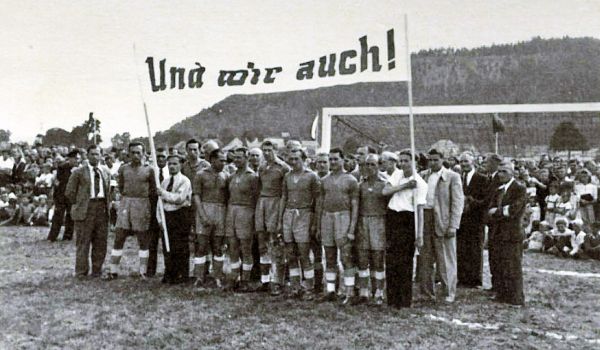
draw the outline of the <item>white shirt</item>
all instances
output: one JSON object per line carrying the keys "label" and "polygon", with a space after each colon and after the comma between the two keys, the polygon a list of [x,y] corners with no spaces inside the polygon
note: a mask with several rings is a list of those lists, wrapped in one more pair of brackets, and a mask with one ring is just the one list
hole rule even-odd
{"label": "white shirt", "polygon": [[503,189],[503,190],[505,194],[507,190],[514,181],[514,177],[512,178],[506,183],[500,186],[499,186],[498,190]]}
{"label": "white shirt", "polygon": [[49,173],[45,174],[43,173],[36,177],[35,184],[36,186],[51,187],[54,180],[54,175],[53,173]]}
{"label": "white shirt", "polygon": [[[95,174],[94,169],[88,162],[88,168],[90,175],[90,198],[104,198],[105,197],[104,193],[104,189],[102,184],[104,179],[100,178],[99,181],[100,187],[99,192],[97,197],[95,195]],[[99,167],[98,166],[98,170],[101,174],[101,171]]]}
{"label": "white shirt", "polygon": [[475,174],[475,168],[471,168],[473,169],[467,173],[466,177],[466,181],[465,186],[468,186],[470,183],[474,174]]}
{"label": "white shirt", "polygon": [[0,170],[5,170],[12,171],[12,169],[14,165],[14,161],[12,157],[10,157],[5,160],[4,157],[0,157]]}
{"label": "white shirt", "polygon": [[591,183],[586,184],[578,183],[574,186],[574,190],[577,195],[577,200],[579,201],[580,200],[582,195],[587,194],[589,194],[594,198],[592,199],[597,200],[598,193],[597,186]]}
{"label": "white shirt", "polygon": [[431,171],[427,182],[428,187],[427,191],[426,200],[426,208],[430,209],[434,207],[435,203],[436,187],[439,180],[441,176],[443,169],[443,168],[435,172]]}
{"label": "white shirt", "polygon": [[191,206],[192,188],[190,180],[180,172],[173,176],[173,186],[170,192],[166,192],[168,186],[171,179],[171,177],[165,178],[161,184],[161,188],[165,190],[161,196],[162,197],[165,211],[174,211],[182,208]]}
{"label": "white shirt", "polygon": [[[427,183],[416,173],[409,178],[405,178],[402,170],[396,169],[388,179],[387,182],[393,186],[396,186],[404,184],[414,179],[417,183],[416,191],[407,189],[394,193],[390,199],[388,206],[389,209],[399,212],[403,211],[414,212],[414,201],[416,200],[416,205],[426,205],[427,187]],[[416,199],[412,194],[416,192]]]}

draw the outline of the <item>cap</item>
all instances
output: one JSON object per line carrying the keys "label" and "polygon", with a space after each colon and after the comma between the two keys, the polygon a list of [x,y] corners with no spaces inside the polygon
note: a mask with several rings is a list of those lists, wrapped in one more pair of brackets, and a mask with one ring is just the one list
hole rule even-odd
{"label": "cap", "polygon": [[388,151],[384,151],[383,153],[382,151],[381,157],[385,160],[393,160],[397,162],[399,159],[398,155],[396,153]]}

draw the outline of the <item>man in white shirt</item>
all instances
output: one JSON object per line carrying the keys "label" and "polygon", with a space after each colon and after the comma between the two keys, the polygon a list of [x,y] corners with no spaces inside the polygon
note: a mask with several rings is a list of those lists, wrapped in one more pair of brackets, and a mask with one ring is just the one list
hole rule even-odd
{"label": "man in white shirt", "polygon": [[[157,194],[162,198],[164,210],[166,225],[169,238],[170,250],[167,254],[164,239],[163,242],[163,250],[165,265],[165,273],[162,282],[172,284],[184,283],[189,275],[189,253],[188,235],[191,225],[191,219],[188,215],[191,204],[192,190],[191,183],[189,179],[181,173],[182,159],[176,155],[170,155],[167,160],[170,176],[162,181],[162,183],[157,188]],[[161,216],[157,211],[156,215],[159,221]]]}
{"label": "man in white shirt", "polygon": [[14,159],[10,155],[10,150],[5,148],[2,152],[2,156],[0,159],[0,186],[4,186],[10,182],[10,178],[14,164]]}
{"label": "man in white shirt", "polygon": [[[410,307],[412,299],[412,280],[415,245],[420,249],[423,244],[423,207],[426,203],[427,184],[417,173],[413,173],[414,161],[410,150],[404,150],[399,153],[398,162],[401,169],[396,169],[388,179],[382,191],[383,195],[390,196],[386,218],[386,240],[385,267],[386,290],[388,305],[395,308]],[[415,222],[415,206],[417,210],[417,222]],[[417,225],[416,236],[415,233],[415,225]]]}

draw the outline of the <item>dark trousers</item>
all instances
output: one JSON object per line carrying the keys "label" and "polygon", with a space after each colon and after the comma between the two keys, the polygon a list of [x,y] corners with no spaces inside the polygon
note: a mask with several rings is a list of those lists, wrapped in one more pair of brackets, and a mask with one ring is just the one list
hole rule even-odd
{"label": "dark trousers", "polygon": [[415,248],[414,212],[399,212],[388,210],[386,218],[386,250],[385,254],[386,274],[386,292],[389,305],[393,307],[410,307],[412,299],[412,290],[413,260]]}
{"label": "dark trousers", "polygon": [[92,267],[91,272],[95,275],[100,275],[107,250],[108,224],[108,217],[106,203],[104,200],[90,200],[88,206],[86,218],[84,220],[75,222],[76,240],[76,256],[75,271],[77,276],[87,276],[89,269],[90,249],[91,247],[91,263]]}
{"label": "dark trousers", "polygon": [[491,277],[492,290],[498,292],[499,276],[499,272],[498,268],[499,262],[499,256],[500,242],[496,239],[495,234],[496,227],[490,224],[489,228],[488,243],[488,258],[489,266]]}
{"label": "dark trousers", "polygon": [[72,239],[73,234],[74,224],[70,213],[71,205],[66,203],[58,202],[55,205],[55,209],[50,230],[47,239],[51,241],[55,241],[58,237],[61,227],[64,222],[65,229],[63,235],[63,239],[66,240]]}
{"label": "dark trousers", "polygon": [[150,237],[149,240],[149,254],[147,270],[147,276],[153,276],[156,274],[157,266],[157,261],[158,249],[159,239],[163,232],[158,229],[153,230],[151,226],[151,230],[149,232]]}
{"label": "dark trousers", "polygon": [[499,274],[498,295],[498,300],[515,305],[523,305],[524,303],[523,281],[522,264],[523,247],[522,242],[517,242],[499,241],[499,261],[498,270]]}
{"label": "dark trousers", "polygon": [[170,252],[167,253],[164,240],[163,240],[163,252],[165,264],[165,274],[164,276],[167,281],[173,281],[187,279],[189,276],[189,257],[190,253],[189,246],[190,219],[188,216],[189,211],[186,207],[175,211],[165,211],[166,224],[169,236]]}
{"label": "dark trousers", "polygon": [[482,225],[477,223],[471,223],[466,220],[463,220],[460,228],[457,233],[457,275],[459,284],[469,287],[477,287],[482,285],[483,257],[483,238],[484,234]]}

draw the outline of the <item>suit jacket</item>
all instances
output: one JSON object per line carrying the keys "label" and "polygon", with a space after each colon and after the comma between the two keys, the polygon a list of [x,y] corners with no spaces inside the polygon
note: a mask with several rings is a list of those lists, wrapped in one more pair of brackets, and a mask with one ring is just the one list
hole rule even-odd
{"label": "suit jacket", "polygon": [[25,176],[25,170],[26,164],[22,159],[18,161],[15,160],[15,162],[12,169],[11,176],[11,182],[14,184],[20,183],[24,181],[25,179],[24,174]]}
{"label": "suit jacket", "polygon": [[[468,185],[464,186],[463,190],[465,197],[465,205],[462,216],[462,224],[472,224],[479,225],[483,223],[483,216],[487,210],[487,207],[489,203],[490,183],[489,178],[475,171]],[[467,201],[466,197],[471,197],[472,199]]]}
{"label": "suit jacket", "polygon": [[490,226],[490,238],[498,241],[523,242],[522,219],[525,212],[528,199],[526,187],[514,180],[504,194],[501,203],[501,207],[498,207],[497,203],[501,190],[496,189],[489,202],[488,209],[496,208],[496,212],[492,215],[486,212],[488,222]]}
{"label": "suit jacket", "polygon": [[65,195],[66,186],[71,175],[73,167],[67,162],[66,162],[58,166],[56,178],[58,182],[54,189],[53,197],[55,202],[60,203],[68,203],[68,200]]}
{"label": "suit jacket", "polygon": [[[464,197],[461,178],[459,174],[442,167],[442,172],[436,186],[436,193],[434,206],[435,230],[436,235],[440,236],[444,236],[449,228],[459,229],[464,203]],[[420,174],[424,181],[427,182],[431,172],[429,168]]]}
{"label": "suit jacket", "polygon": [[[86,218],[88,205],[90,199],[91,183],[90,171],[86,164],[75,169],[70,176],[65,191],[65,195],[72,205],[71,210],[71,216],[74,221],[81,221]],[[109,201],[110,179],[110,172],[103,166],[98,166],[101,174],[105,200],[108,208]],[[107,219],[108,217],[108,209],[107,212]]]}

